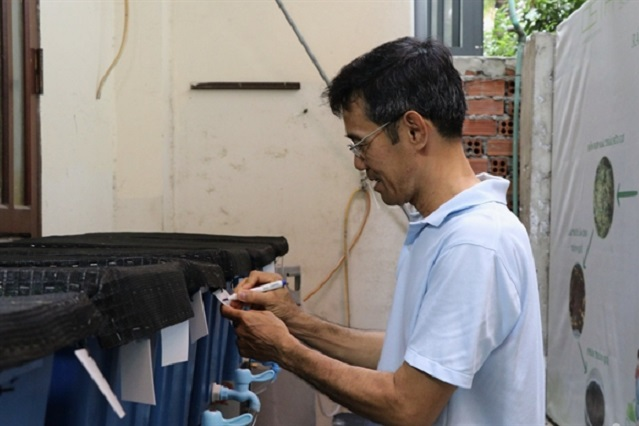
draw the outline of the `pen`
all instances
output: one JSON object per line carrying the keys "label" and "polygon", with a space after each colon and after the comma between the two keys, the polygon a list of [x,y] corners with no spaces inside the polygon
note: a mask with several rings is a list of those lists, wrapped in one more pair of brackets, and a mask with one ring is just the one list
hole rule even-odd
{"label": "pen", "polygon": [[[275,290],[283,287],[287,284],[285,280],[280,280],[267,283],[260,286],[252,288],[248,291],[261,292],[266,292]],[[227,301],[237,300],[238,294],[234,293],[228,297]]]}

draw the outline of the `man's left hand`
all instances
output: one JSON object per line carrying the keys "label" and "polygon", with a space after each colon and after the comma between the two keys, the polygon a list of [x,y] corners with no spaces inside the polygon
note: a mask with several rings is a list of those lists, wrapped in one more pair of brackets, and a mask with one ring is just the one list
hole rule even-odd
{"label": "man's left hand", "polygon": [[261,361],[274,361],[279,363],[281,360],[283,345],[295,339],[289,332],[285,324],[271,312],[266,310],[243,310],[228,306],[222,305],[221,312],[223,316],[232,321],[237,337],[237,344],[240,354],[244,357],[252,358]]}

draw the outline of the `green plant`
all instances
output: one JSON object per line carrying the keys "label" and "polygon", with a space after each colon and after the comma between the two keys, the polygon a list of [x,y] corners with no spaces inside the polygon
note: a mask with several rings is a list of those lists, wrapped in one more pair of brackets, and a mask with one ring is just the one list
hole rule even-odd
{"label": "green plant", "polygon": [[484,56],[499,56],[508,57],[516,55],[517,37],[515,32],[511,30],[512,24],[509,15],[508,5],[494,9],[493,22],[492,28],[486,30],[484,34]]}
{"label": "green plant", "polygon": [[[515,0],[515,8],[519,23],[525,34],[529,35],[535,32],[555,32],[558,25],[566,19],[576,10],[584,4],[587,0]],[[487,25],[484,35],[484,56],[515,56],[518,38],[512,29],[512,24],[509,14],[509,2],[501,0],[486,0],[489,5],[493,5],[494,14],[492,18],[493,26]],[[491,8],[487,7],[485,11],[490,19]]]}

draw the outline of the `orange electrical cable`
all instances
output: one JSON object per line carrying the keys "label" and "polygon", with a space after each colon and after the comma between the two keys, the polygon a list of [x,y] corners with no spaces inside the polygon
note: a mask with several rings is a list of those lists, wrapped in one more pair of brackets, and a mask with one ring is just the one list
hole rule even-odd
{"label": "orange electrical cable", "polygon": [[101,99],[101,94],[102,88],[111,72],[115,67],[119,61],[125,46],[127,38],[129,23],[129,0],[124,0],[124,18],[122,38],[120,46],[118,51],[115,57],[98,84],[98,88],[96,92],[96,99]]}
{"label": "orange electrical cable", "polygon": [[350,328],[350,310],[349,287],[348,276],[349,278],[349,257],[348,236],[348,221],[350,213],[350,209],[354,198],[358,191],[356,191],[351,196],[347,205],[344,216],[343,235],[343,258],[344,284],[343,288],[344,298],[344,315],[346,326]]}
{"label": "orange electrical cable", "polygon": [[[304,303],[312,297],[328,282],[340,267],[345,263],[347,255],[354,248],[362,234],[368,219],[370,213],[371,203],[371,196],[369,192],[362,188],[360,188],[353,192],[350,198],[345,211],[344,228],[344,249],[344,254],[338,261],[336,265],[329,273],[316,287],[316,288],[303,299]],[[347,241],[348,237],[347,226],[350,209],[355,197],[360,192],[364,192],[366,199],[366,209],[364,218],[351,244],[347,250]],[[348,279],[346,276],[345,285],[345,296],[346,294],[345,306],[348,306]],[[350,322],[350,307],[346,308],[347,315],[346,317],[348,322]]]}

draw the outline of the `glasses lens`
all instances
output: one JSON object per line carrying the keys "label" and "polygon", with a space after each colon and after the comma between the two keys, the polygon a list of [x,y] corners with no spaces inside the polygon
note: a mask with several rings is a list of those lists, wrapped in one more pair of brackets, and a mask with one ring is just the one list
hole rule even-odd
{"label": "glasses lens", "polygon": [[377,134],[387,126],[391,122],[388,122],[380,126],[364,137],[355,143],[350,143],[348,146],[349,150],[356,156],[363,159],[363,150]]}

